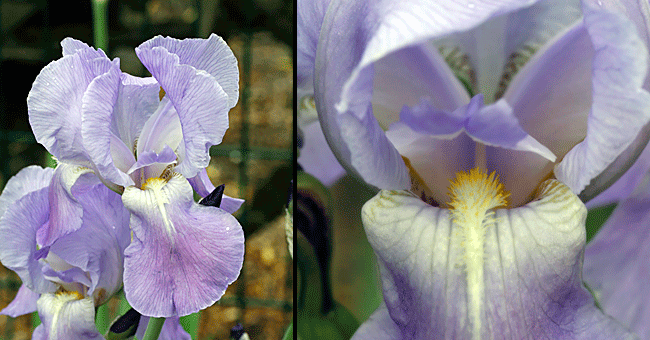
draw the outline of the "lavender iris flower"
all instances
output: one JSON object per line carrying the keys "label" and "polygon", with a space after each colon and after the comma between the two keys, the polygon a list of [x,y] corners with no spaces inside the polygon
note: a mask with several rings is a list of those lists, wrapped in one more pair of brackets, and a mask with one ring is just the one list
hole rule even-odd
{"label": "lavender iris flower", "polygon": [[[210,160],[209,147],[220,143],[228,126],[228,112],[238,101],[238,69],[233,53],[221,38],[213,35],[208,39],[179,39],[155,37],[137,47],[135,52],[153,77],[140,78],[121,72],[118,59],[110,60],[103,52],[71,38],[62,40],[63,57],[47,65],[36,79],[28,97],[29,120],[37,140],[62,163],[76,165],[93,172],[105,185],[122,194],[122,203],[131,214],[130,222],[133,238],[125,252],[124,269],[124,289],[128,301],[141,314],[154,317],[166,317],[187,315],[212,305],[238,276],[243,262],[244,245],[243,230],[231,213],[238,209],[243,201],[224,196],[221,208],[202,206],[194,203],[192,186],[199,194],[213,187],[204,171]],[[47,237],[53,239],[74,231],[79,226],[57,223],[50,226]]]}
{"label": "lavender iris flower", "polygon": [[[355,339],[483,339],[496,338],[621,339],[634,337],[625,329],[642,323],[623,318],[624,326],[600,311],[582,283],[582,262],[585,245],[585,205],[575,196],[608,173],[627,168],[617,157],[634,152],[646,143],[638,134],[650,118],[648,67],[648,5],[629,1],[453,1],[386,1],[354,2],[334,0],[298,3],[298,79],[313,85],[315,104],[325,136],[342,166],[383,190],[363,207],[364,227],[379,261],[385,302],[357,332]],[[610,244],[602,253],[615,250]]]}
{"label": "lavender iris flower", "polygon": [[1,313],[14,317],[38,310],[42,323],[34,332],[33,339],[103,339],[95,327],[95,308],[104,303],[122,287],[123,263],[123,254],[130,241],[129,213],[123,206],[119,195],[106,188],[93,174],[85,173],[66,192],[76,199],[66,205],[77,205],[82,211],[80,229],[55,239],[48,247],[39,242],[38,233],[49,227],[57,214],[61,201],[69,198],[54,194],[61,188],[62,173],[72,171],[74,167],[62,165],[55,171],[34,166],[23,169],[8,182],[1,196],[0,238],[4,240],[0,249],[0,261],[19,275],[23,283],[16,297]]}

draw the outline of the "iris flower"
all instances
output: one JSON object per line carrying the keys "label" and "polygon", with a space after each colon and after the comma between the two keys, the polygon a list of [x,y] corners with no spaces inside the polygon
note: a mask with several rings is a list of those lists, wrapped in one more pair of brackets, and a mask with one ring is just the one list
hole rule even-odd
{"label": "iris flower", "polygon": [[621,324],[598,309],[582,282],[586,208],[578,196],[587,201],[616,180],[631,164],[647,143],[647,133],[639,133],[650,118],[648,67],[648,5],[629,1],[379,1],[355,2],[334,0],[298,3],[298,84],[308,96],[311,88],[325,137],[343,167],[382,191],[363,208],[364,227],[379,261],[385,302],[356,333],[355,339],[476,339],[505,338],[628,339],[629,318]]}
{"label": "iris flower", "polygon": [[[238,101],[238,71],[235,57],[224,41],[214,34],[208,39],[190,39],[180,40],[158,36],[142,43],[135,52],[153,77],[140,78],[121,72],[118,59],[110,60],[102,50],[96,50],[79,41],[69,38],[62,40],[63,57],[47,65],[36,78],[28,97],[29,120],[37,140],[62,163],[78,166],[93,172],[106,186],[122,195],[122,203],[131,214],[130,223],[133,239],[125,251],[124,270],[124,288],[127,300],[141,314],[154,317],[184,316],[210,306],[223,295],[227,286],[237,278],[242,266],[244,247],[243,229],[232,214],[243,201],[224,196],[221,208],[194,203],[192,189],[203,192],[213,187],[204,171],[210,161],[209,147],[220,143],[228,126],[228,112]],[[50,226],[48,236],[53,239],[74,231],[79,226],[58,223]]]}
{"label": "iris flower", "polygon": [[[122,287],[124,252],[130,241],[129,213],[122,204],[119,195],[111,191],[93,175],[75,166],[60,165],[56,170],[34,166],[27,167],[9,180],[0,198],[0,237],[7,240],[0,248],[0,261],[19,275],[23,283],[13,301],[7,306],[0,313],[14,317],[38,311],[42,323],[34,330],[32,339],[102,339],[95,326],[95,309],[104,303]],[[62,212],[69,211],[71,207],[81,209],[82,226],[77,230],[53,240],[51,246],[42,246],[39,236],[56,220],[56,216]],[[191,339],[180,325],[179,318],[166,319],[161,334],[161,339]],[[147,327],[149,318],[143,316],[137,329],[140,339]]]}
{"label": "iris flower", "polygon": [[[64,181],[76,167],[62,165],[55,171],[34,166],[27,167],[9,180],[0,198],[0,237],[4,240],[0,248],[0,261],[19,275],[23,283],[16,297],[1,313],[14,317],[37,311],[43,323],[34,330],[33,339],[103,339],[95,328],[95,308],[104,303],[122,287],[124,252],[130,241],[129,222],[129,213],[123,206],[119,195],[106,188],[94,175],[87,173],[70,186]],[[75,206],[81,209],[81,227],[75,231],[55,239],[50,245],[46,246],[39,242],[39,235],[55,221],[57,213],[64,213],[59,204],[63,200],[70,200],[66,206]]]}

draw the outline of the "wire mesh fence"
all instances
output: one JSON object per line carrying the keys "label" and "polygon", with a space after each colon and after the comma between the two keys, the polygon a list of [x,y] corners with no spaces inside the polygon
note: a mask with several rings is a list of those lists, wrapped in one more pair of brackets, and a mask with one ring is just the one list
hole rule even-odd
{"label": "wire mesh fence", "polygon": [[[109,57],[120,57],[123,71],[144,77],[146,72],[133,53],[133,48],[150,37],[160,34],[177,37],[205,37],[212,32],[222,35],[237,57],[240,69],[240,101],[230,112],[230,126],[222,143],[209,151],[212,157],[208,172],[213,184],[226,184],[225,193],[230,196],[245,198],[246,202],[235,215],[244,228],[246,239],[244,266],[238,280],[228,288],[223,298],[213,306],[201,312],[198,324],[198,339],[227,339],[233,326],[240,322],[253,339],[279,339],[292,319],[293,301],[293,271],[284,236],[283,208],[287,198],[293,163],[292,141],[293,73],[292,48],[287,43],[291,36],[291,19],[282,26],[294,5],[290,2],[261,2],[264,6],[255,5],[252,1],[111,1],[109,5]],[[0,188],[23,167],[33,164],[45,165],[49,157],[42,146],[36,143],[27,119],[26,97],[34,79],[42,67],[60,56],[59,41],[67,35],[92,44],[91,8],[81,8],[89,14],[87,18],[73,18],[69,12],[46,1],[0,1],[0,153]],[[33,326],[30,314],[15,319],[0,314],[0,339],[30,339]],[[0,310],[12,301],[21,283],[13,272],[0,265]],[[118,296],[106,305],[105,317],[114,318],[119,310]]]}

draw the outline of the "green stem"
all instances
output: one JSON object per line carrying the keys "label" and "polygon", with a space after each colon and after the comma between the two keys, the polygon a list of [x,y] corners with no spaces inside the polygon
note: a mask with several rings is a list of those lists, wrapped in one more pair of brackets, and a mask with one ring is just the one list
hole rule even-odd
{"label": "green stem", "polygon": [[41,323],[40,316],[39,318],[38,312],[33,312],[32,315],[32,328],[34,329],[40,325]]}
{"label": "green stem", "polygon": [[93,16],[94,44],[96,48],[100,48],[106,52],[108,52],[108,10],[107,12],[108,4],[108,0],[92,0]]}
{"label": "green stem", "polygon": [[289,340],[294,339],[293,324],[292,322],[288,327],[282,339],[283,340]]}
{"label": "green stem", "polygon": [[165,321],[165,318],[158,318],[150,317],[148,325],[142,340],[157,340],[160,334],[162,328]]}
{"label": "green stem", "polygon": [[198,312],[180,318],[180,323],[185,330],[185,331],[189,333],[192,339],[197,339],[198,333],[198,329],[200,316],[200,312]]}
{"label": "green stem", "polygon": [[123,289],[119,291],[119,296],[120,302],[118,308],[118,315],[123,315],[132,308],[126,299]]}
{"label": "green stem", "polygon": [[298,289],[298,313],[304,315],[313,317],[322,314],[322,302],[323,298],[322,285],[319,265],[316,260],[316,255],[313,249],[301,232],[295,232],[296,242],[296,253],[295,257],[300,277]]}
{"label": "green stem", "polygon": [[103,304],[96,309],[96,317],[95,315],[96,323],[96,327],[100,334],[104,334],[108,331],[110,324],[109,316],[109,312],[107,306],[107,304]]}

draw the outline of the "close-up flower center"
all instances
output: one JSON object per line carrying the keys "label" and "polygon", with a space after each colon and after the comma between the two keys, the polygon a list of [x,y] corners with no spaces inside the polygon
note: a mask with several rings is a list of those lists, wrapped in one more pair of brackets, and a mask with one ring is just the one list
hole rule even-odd
{"label": "close-up flower center", "polygon": [[[594,48],[581,19],[550,37],[519,42],[516,47],[508,47],[509,42],[497,39],[480,42],[481,37],[486,38],[484,30],[498,37],[500,18],[493,22],[489,22],[470,31],[436,41],[428,41],[393,52],[374,63],[372,108],[374,116],[390,141],[401,155],[410,173],[412,189],[424,202],[440,207],[446,200],[446,184],[458,171],[468,171],[475,167],[496,172],[507,190],[511,192],[511,206],[518,207],[530,202],[537,187],[546,179],[554,178],[553,169],[572,148],[585,138],[592,99],[591,91],[573,91],[578,88],[591,90],[591,64]],[[550,72],[545,70],[546,64],[562,57],[567,65],[555,65],[561,70]],[[558,91],[553,84],[569,83],[568,91]],[[525,93],[524,89],[531,86],[539,87],[533,92]]]}
{"label": "close-up flower center", "polygon": [[480,338],[483,299],[485,294],[485,285],[484,272],[486,251],[485,246],[487,230],[496,223],[493,209],[507,206],[508,192],[504,191],[503,185],[499,183],[498,176],[493,172],[489,175],[478,168],[474,168],[470,171],[457,173],[449,188],[451,201],[447,204],[451,207],[450,216],[456,229],[456,239],[463,250],[462,264],[467,276],[468,313],[470,317],[475,340]]}

